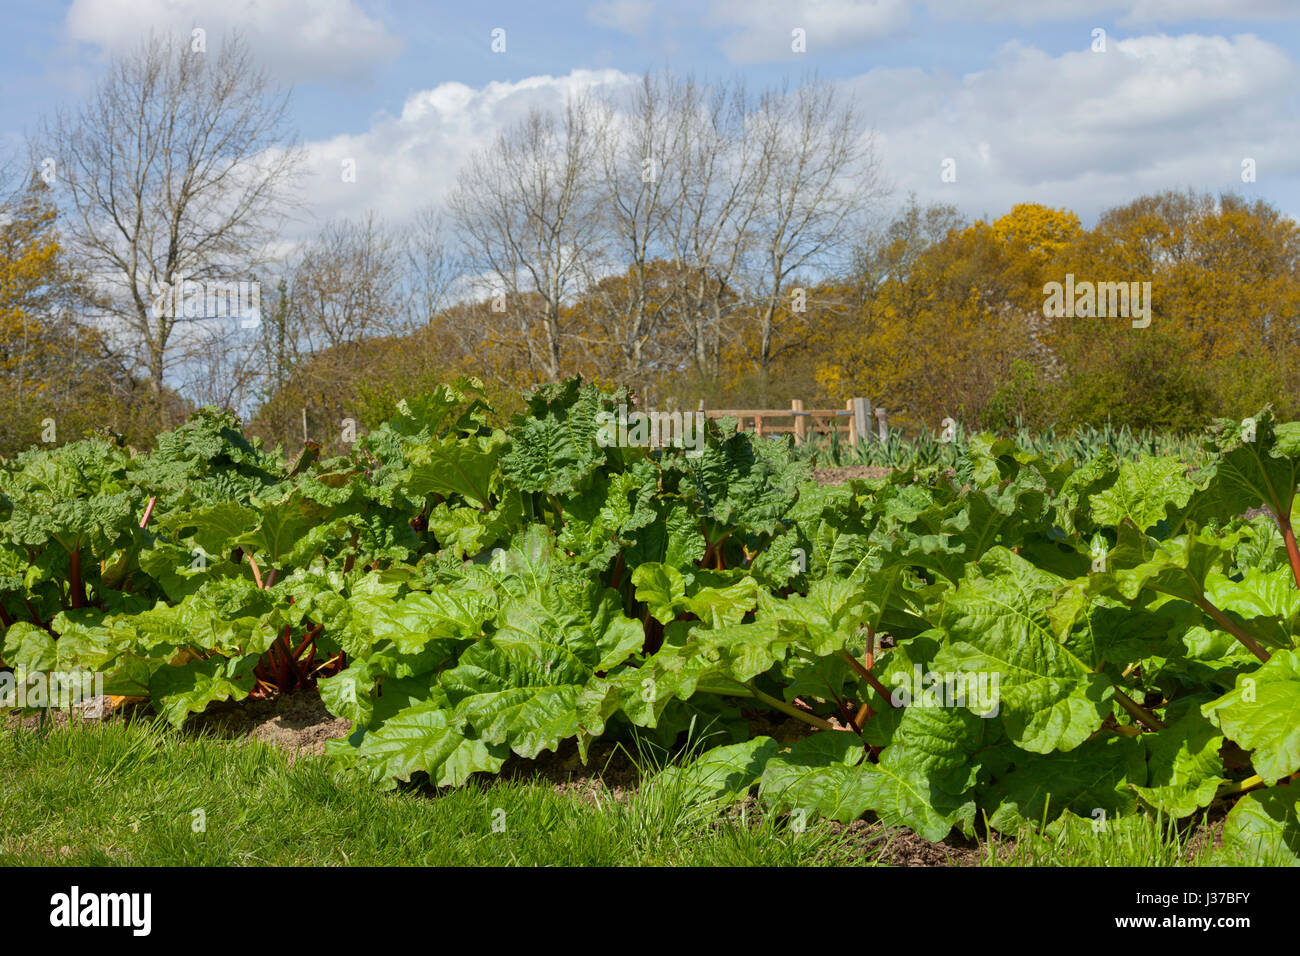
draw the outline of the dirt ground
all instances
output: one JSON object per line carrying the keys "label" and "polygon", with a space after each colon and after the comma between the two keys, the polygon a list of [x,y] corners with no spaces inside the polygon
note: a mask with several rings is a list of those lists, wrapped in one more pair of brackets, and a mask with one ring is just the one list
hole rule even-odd
{"label": "dirt ground", "polygon": [[879,858],[881,862],[891,866],[908,867],[974,867],[980,864],[982,854],[977,842],[960,836],[951,836],[940,842],[931,842],[905,829],[889,829],[879,824],[858,820],[847,826],[836,823],[830,825],[863,844],[863,851]]}
{"label": "dirt ground", "polygon": [[326,741],[347,736],[351,726],[348,720],[330,715],[319,697],[312,694],[292,694],[270,700],[249,700],[215,706],[201,715],[193,717],[185,724],[186,732],[210,734],[227,739],[252,738],[271,744],[292,755],[302,754],[324,755]]}
{"label": "dirt ground", "polygon": [[819,484],[824,486],[841,484],[853,479],[879,479],[887,477],[893,470],[885,467],[856,465],[852,466],[820,468],[814,469],[813,478]]}

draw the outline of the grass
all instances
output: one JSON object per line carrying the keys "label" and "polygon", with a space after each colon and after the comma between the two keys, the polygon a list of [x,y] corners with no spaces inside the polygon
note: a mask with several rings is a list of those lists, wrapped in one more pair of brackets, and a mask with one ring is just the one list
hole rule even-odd
{"label": "grass", "polygon": [[772,818],[740,817],[691,800],[667,778],[662,786],[642,786],[624,802],[607,799],[595,803],[542,782],[494,781],[436,795],[421,791],[381,792],[359,780],[336,776],[324,758],[293,759],[261,742],[184,737],[155,722],[64,725],[45,732],[12,727],[0,732],[0,865],[528,865],[801,866],[874,862],[862,843],[831,827],[810,825],[799,834]]}
{"label": "grass", "polygon": [[[811,822],[801,833],[750,803],[725,807],[695,795],[664,753],[639,749],[631,755],[641,769],[641,785],[618,800],[606,790],[589,799],[541,780],[492,780],[437,794],[421,788],[382,792],[360,780],[335,773],[324,758],[288,755],[262,742],[181,735],[158,721],[138,719],[32,729],[12,723],[0,731],[0,865],[261,865],[834,866],[879,864],[890,836]],[[1140,815],[1113,821],[1099,830],[1082,820],[981,844],[978,861],[984,866],[1170,866],[1214,862],[1212,849],[1189,850],[1187,833]]]}
{"label": "grass", "polygon": [[1203,840],[1193,844],[1187,827],[1180,828],[1168,821],[1142,813],[1110,820],[1099,820],[1095,827],[1093,820],[1074,817],[1067,826],[1061,820],[1042,828],[1023,830],[1015,841],[1004,844],[993,843],[985,845],[982,865],[989,866],[1111,867],[1115,866],[1168,867],[1212,865],[1216,860],[1211,841]]}

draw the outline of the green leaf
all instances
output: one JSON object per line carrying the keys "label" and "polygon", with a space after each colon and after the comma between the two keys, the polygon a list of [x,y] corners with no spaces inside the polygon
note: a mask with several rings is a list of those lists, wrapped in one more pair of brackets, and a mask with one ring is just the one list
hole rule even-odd
{"label": "green leaf", "polygon": [[795,743],[788,752],[775,755],[768,760],[760,781],[760,799],[765,807],[778,812],[800,810],[807,814],[849,823],[861,816],[868,808],[870,796],[858,767],[864,756],[862,740],[855,734],[839,731],[819,732]]}
{"label": "green leaf", "polygon": [[1300,591],[1296,585],[1289,565],[1270,571],[1262,571],[1256,568],[1249,568],[1239,582],[1216,572],[1208,575],[1205,582],[1205,594],[1212,604],[1226,612],[1233,612],[1250,623],[1251,631],[1276,644],[1284,645],[1294,644],[1300,617]]}
{"label": "green leaf", "polygon": [[1203,500],[1208,503],[1207,514],[1225,522],[1249,509],[1265,506],[1285,521],[1289,519],[1300,478],[1300,422],[1277,424],[1271,408],[1266,407],[1253,417],[1254,429],[1240,422],[1226,419],[1216,421],[1205,446],[1213,454],[1207,472],[1210,478]]}
{"label": "green leaf", "polygon": [[573,553],[576,559],[597,569],[604,570],[621,551],[634,545],[639,532],[656,526],[658,514],[653,504],[656,491],[654,470],[648,467],[621,473],[599,475],[589,494],[567,499],[564,503],[565,522],[558,537],[559,546]]}
{"label": "green leaf", "polygon": [[502,475],[522,491],[562,495],[577,493],[586,487],[591,476],[606,459],[605,450],[597,445],[599,426],[597,415],[613,403],[592,385],[583,386],[577,378],[561,383],[544,385],[529,396],[529,415],[516,416],[509,431],[511,447],[501,458]]}
{"label": "green leaf", "polygon": [[52,634],[28,622],[20,621],[10,626],[5,634],[3,652],[0,657],[7,665],[22,674],[56,669],[57,663],[56,641]]}
{"label": "green leaf", "polygon": [[313,547],[309,549],[309,555],[323,539],[320,529],[327,521],[331,511],[299,493],[295,492],[281,501],[254,502],[259,508],[259,520],[255,529],[245,532],[234,543],[256,556],[260,564],[267,566],[280,564],[293,553],[303,539],[311,538]]}
{"label": "green leaf", "polygon": [[634,586],[636,600],[646,603],[649,613],[662,624],[668,624],[676,618],[679,606],[685,604],[686,580],[682,573],[675,568],[656,563],[645,563],[636,568],[631,579]]}
{"label": "green leaf", "polygon": [[411,464],[406,486],[407,493],[417,498],[436,492],[445,496],[458,495],[480,507],[486,507],[491,499],[494,480],[499,461],[507,445],[505,433],[498,430],[491,435],[468,438],[447,437],[435,438],[408,448],[408,457]]}
{"label": "green leaf", "polygon": [[1230,739],[1251,753],[1254,769],[1270,786],[1300,769],[1300,655],[1290,651],[1279,651],[1252,673],[1240,675],[1233,690],[1202,708],[1204,714]]}
{"label": "green leaf", "polygon": [[372,779],[407,780],[416,772],[425,771],[436,786],[461,786],[475,772],[496,773],[501,767],[509,750],[463,734],[456,719],[435,703],[406,710],[388,719],[379,729],[366,733],[361,741],[359,753],[360,765],[371,774]]}
{"label": "green leaf", "polygon": [[1082,817],[1096,819],[1093,811],[1100,810],[1110,817],[1132,812],[1136,807],[1136,797],[1130,785],[1147,786],[1145,747],[1136,738],[1098,736],[1067,752],[1042,755],[1016,755],[1014,768],[985,788],[981,803],[994,809],[989,818],[990,825],[1002,832],[1015,834],[1025,823],[1033,825],[1054,819],[1066,809]]}
{"label": "green leaf", "polygon": [[1195,603],[1204,597],[1207,578],[1214,572],[1222,571],[1231,558],[1231,550],[1236,541],[1236,535],[1218,536],[1191,532],[1163,542],[1139,533],[1134,525],[1126,521],[1120,526],[1118,543],[1108,556],[1112,572],[1096,575],[1098,591],[1110,587],[1127,601],[1134,601],[1144,589]]}
{"label": "green leaf", "polygon": [[740,798],[758,781],[768,761],[779,749],[777,742],[770,737],[758,736],[745,742],[712,748],[684,767],[668,767],[651,780],[650,786],[661,792],[674,794],[686,805]]}
{"label": "green leaf", "polygon": [[[861,587],[849,579],[827,579],[816,580],[806,595],[793,595],[784,599],[776,598],[765,592],[758,594],[760,620],[796,622],[806,627],[808,649],[815,655],[827,655],[843,648],[857,637],[857,628],[868,620]],[[881,577],[893,577],[889,572]]]}
{"label": "green leaf", "polygon": [[1186,475],[1188,465],[1179,458],[1146,457],[1121,463],[1115,484],[1089,498],[1093,521],[1105,525],[1117,526],[1127,518],[1140,530],[1147,531],[1168,518],[1170,509],[1177,513],[1186,506],[1195,488]]}
{"label": "green leaf", "polygon": [[760,591],[757,583],[752,577],[744,576],[730,583],[706,584],[711,580],[725,576],[702,571],[696,575],[687,597],[683,603],[686,610],[710,626],[716,628],[738,625],[755,606]]}
{"label": "green leaf", "polygon": [[614,592],[604,591],[594,606],[557,612],[531,600],[520,601],[506,608],[495,634],[466,650],[456,667],[443,673],[440,682],[456,705],[456,713],[487,742],[508,744],[518,755],[531,759],[543,750],[554,750],[562,740],[579,734],[578,702],[583,690],[597,670],[607,670],[622,662],[645,639],[639,623],[622,616]]}
{"label": "green leaf", "polygon": [[866,764],[858,768],[860,775],[854,786],[854,799],[860,793],[865,797],[868,807],[876,812],[884,825],[891,827],[907,827],[925,839],[935,841],[944,839],[958,822],[969,832],[974,824],[975,801],[955,799],[946,794],[935,794],[923,779],[907,768],[883,761],[878,764]]}
{"label": "green leaf", "polygon": [[1231,865],[1266,866],[1300,866],[1300,827],[1298,795],[1293,787],[1281,786],[1244,794],[1228,814],[1222,830],[1222,848]]}
{"label": "green leaf", "polygon": [[991,549],[944,604],[941,623],[951,642],[934,660],[936,670],[997,678],[1000,713],[1007,735],[1017,746],[1037,754],[1072,749],[1091,736],[1111,711],[1112,686],[1105,676],[1094,671],[1093,650],[1085,635],[1074,631],[1064,640],[1058,640],[1050,615],[1055,595],[1065,582],[1037,568],[1002,547]]}
{"label": "green leaf", "polygon": [[159,520],[160,525],[185,537],[191,537],[206,554],[213,556],[225,555],[234,547],[237,540],[256,526],[259,519],[254,511],[235,502],[226,501],[179,513]]}
{"label": "green leaf", "polygon": [[227,659],[219,655],[203,660],[194,660],[177,667],[163,667],[155,673],[150,683],[150,695],[160,714],[175,727],[179,728],[189,714],[202,712],[213,702],[232,699],[241,700],[247,696],[256,681],[253,672],[255,656]]}
{"label": "green leaf", "polygon": [[1147,748],[1148,772],[1148,786],[1134,786],[1135,791],[1151,806],[1176,818],[1185,817],[1210,804],[1219,788],[1226,780],[1220,750],[1224,739],[1198,710],[1191,710],[1164,730],[1139,737]]}
{"label": "green leaf", "polygon": [[739,431],[723,436],[715,420],[707,420],[704,446],[698,457],[677,453],[667,457],[663,469],[665,482],[676,479],[678,492],[705,522],[707,539],[715,543],[739,530],[764,535],[774,535],[798,497],[796,474],[779,474],[772,463],[754,452],[754,436]]}

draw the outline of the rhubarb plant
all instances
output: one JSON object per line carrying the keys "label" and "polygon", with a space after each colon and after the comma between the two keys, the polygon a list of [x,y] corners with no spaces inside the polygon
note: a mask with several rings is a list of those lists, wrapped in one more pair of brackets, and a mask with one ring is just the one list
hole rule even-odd
{"label": "rhubarb plant", "polygon": [[693,448],[611,444],[600,428],[630,397],[576,381],[543,386],[510,423],[500,422],[475,381],[465,380],[405,401],[346,456],[323,460],[311,445],[291,461],[245,437],[233,415],[206,410],[143,454],[94,438],[0,464],[0,662],[20,678],[60,668],[102,672],[109,693],[140,697],[171,723],[252,697],[313,693],[352,729],[327,749],[340,768],[386,787],[415,782],[449,787],[571,744],[583,760],[596,740],[648,735],[668,746],[704,731],[717,746],[672,773],[701,798],[723,803],[752,794],[768,814],[852,820],[865,816],[932,838],[1147,813],[1183,820],[1226,806],[1223,852],[1299,862],[1300,820],[1290,788],[1300,770],[1300,564],[1292,520],[1300,470],[1300,423],[1277,423],[1267,408],[1246,422],[1217,422],[1207,433],[1201,468],[1164,456],[1121,461],[1107,449],[1085,459],[1035,454],[992,436],[973,436],[947,464],[819,488],[785,439],[756,438],[710,420]]}

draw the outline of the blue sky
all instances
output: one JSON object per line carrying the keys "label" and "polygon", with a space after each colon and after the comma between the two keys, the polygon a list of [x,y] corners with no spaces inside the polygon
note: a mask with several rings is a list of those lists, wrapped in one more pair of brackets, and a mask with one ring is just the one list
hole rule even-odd
{"label": "blue sky", "polygon": [[[1297,97],[1300,90],[1300,3],[1290,0],[938,0],[749,0],[429,3],[361,0],[76,0],[66,3],[20,4],[9,1],[0,40],[0,138],[15,148],[44,112],[85,97],[109,57],[152,30],[186,35],[197,24],[216,42],[224,29],[239,28],[277,79],[294,86],[294,119],[311,156],[307,192],[311,216],[357,215],[371,208],[394,220],[445,194],[461,161],[530,102],[560,102],[567,90],[628,80],[641,71],[665,66],[712,76],[742,76],[757,86],[814,71],[853,92],[876,131],[877,146],[897,203],[913,190],[924,201],[950,201],[970,215],[998,215],[1020,200],[1074,208],[1087,221],[1108,206],[1163,188],[1229,189],[1268,200],[1293,216],[1300,215]],[[332,172],[349,156],[361,170],[356,184],[341,184]],[[1242,183],[1239,170],[1245,157],[1256,160],[1257,182]],[[806,30],[807,52],[790,51],[791,29]],[[956,163],[957,182],[941,181],[941,163],[948,157]],[[491,52],[491,30],[506,30],[506,52]],[[1094,28],[1106,30],[1106,52],[1092,51]]]}

